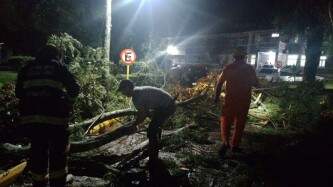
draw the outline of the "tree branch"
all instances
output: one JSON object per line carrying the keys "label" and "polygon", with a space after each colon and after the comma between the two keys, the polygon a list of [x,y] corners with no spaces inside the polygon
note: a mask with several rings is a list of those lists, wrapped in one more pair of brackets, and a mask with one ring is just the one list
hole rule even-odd
{"label": "tree branch", "polygon": [[137,113],[134,109],[125,109],[121,110],[118,110],[110,112],[105,113],[101,115],[95,116],[95,117],[84,121],[79,123],[73,124],[69,126],[69,131],[72,132],[76,129],[78,128],[82,128],[86,129],[87,128],[92,124],[97,124],[102,122],[108,120],[119,117],[134,115]]}
{"label": "tree branch", "polygon": [[93,138],[89,138],[84,140],[75,142],[71,142],[70,146],[70,152],[73,153],[82,152],[97,148],[115,140],[116,140],[124,136],[133,134],[137,131],[137,127],[132,124],[135,124],[131,122],[131,123],[125,125],[109,133],[103,134],[99,136]]}
{"label": "tree branch", "polygon": [[178,102],[176,103],[177,107],[184,107],[184,106],[195,102],[205,97],[206,96],[208,95],[205,93],[201,94],[198,94],[200,95],[191,98],[187,100]]}
{"label": "tree branch", "polygon": [[[138,162],[138,161],[146,158],[147,156],[148,158],[148,140],[147,140],[138,145],[131,153],[123,157],[125,158],[123,160],[116,164],[116,168],[121,169],[125,169],[133,164]],[[161,141],[162,145],[160,145],[159,149],[161,149],[165,140],[169,139],[178,134],[184,130],[194,126],[194,124],[188,124],[183,127],[170,131],[165,131],[163,132]]]}
{"label": "tree branch", "polygon": [[[82,152],[94,149],[101,146],[125,136],[133,134],[137,132],[137,128],[133,125],[132,121],[124,125],[115,130],[105,134],[95,137],[90,137],[81,141],[70,142],[70,152],[73,153]],[[104,121],[119,117],[134,115],[138,112],[132,109],[125,109],[123,110],[118,110],[110,112],[104,113],[95,117],[73,125],[69,125],[69,131],[72,133],[75,129],[80,128],[88,128],[92,124],[98,124]],[[18,155],[23,154],[27,154],[31,146],[24,146],[14,145],[9,143],[5,143],[0,145],[0,150],[3,152],[1,153]],[[176,107],[183,107],[188,104],[192,103],[204,97],[208,94],[206,92],[204,93],[184,101],[176,103]]]}

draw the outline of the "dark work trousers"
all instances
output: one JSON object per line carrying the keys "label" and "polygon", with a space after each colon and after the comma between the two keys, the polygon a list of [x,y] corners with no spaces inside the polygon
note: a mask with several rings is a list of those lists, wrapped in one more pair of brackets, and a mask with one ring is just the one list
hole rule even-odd
{"label": "dark work trousers", "polygon": [[50,186],[55,186],[60,187],[65,186],[67,173],[67,156],[69,148],[69,143],[68,139],[69,135],[68,131],[66,127],[61,125],[35,124],[28,126],[28,132],[30,136],[31,142],[31,151],[30,160],[31,172],[33,180],[33,186],[37,187],[42,186],[46,186],[49,179]]}
{"label": "dark work trousers", "polygon": [[149,171],[151,179],[152,180],[157,180],[158,177],[154,177],[159,174],[158,173],[156,166],[158,162],[159,142],[160,144],[161,134],[162,132],[161,127],[168,119],[168,118],[174,114],[176,108],[174,103],[173,103],[168,106],[169,107],[155,109],[152,114],[151,121],[148,127],[147,135],[149,140]]}

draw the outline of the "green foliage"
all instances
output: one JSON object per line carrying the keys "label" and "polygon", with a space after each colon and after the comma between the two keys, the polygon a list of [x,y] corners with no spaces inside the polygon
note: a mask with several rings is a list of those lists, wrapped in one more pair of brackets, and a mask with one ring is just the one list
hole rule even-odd
{"label": "green foliage", "polygon": [[[136,86],[148,86],[146,85],[158,87],[163,87],[165,82],[165,74],[157,64],[153,62],[149,61],[139,61],[130,67],[130,80],[134,82]],[[123,74],[119,74],[118,77],[120,79],[125,79],[126,77],[126,66],[122,65],[118,66],[118,72],[120,72]]]}
{"label": "green foliage", "polygon": [[12,83],[6,83],[0,90],[0,138],[1,136],[0,140],[1,142],[2,138],[8,137],[10,133],[13,129],[14,121],[16,118],[18,114],[18,100],[15,96],[15,85]]}
{"label": "green foliage", "polygon": [[[287,127],[292,128],[306,128],[311,127],[317,123],[319,119],[321,110],[321,97],[320,95],[323,91],[323,84],[320,82],[315,82],[313,83],[300,83],[294,86],[287,84],[283,85],[280,89],[276,90],[276,95],[278,95],[278,99],[273,99],[269,101],[272,106],[273,115],[272,117],[277,121],[279,120],[283,120],[287,123]],[[278,109],[276,105],[273,104],[277,104],[279,107]]]}
{"label": "green foliage", "polygon": [[14,82],[16,80],[17,74],[15,72],[5,71],[0,71],[0,88],[5,84],[9,82]]}
{"label": "green foliage", "polygon": [[149,74],[153,73],[157,74],[161,73],[161,69],[158,67],[156,63],[149,61],[139,61],[137,62],[132,66],[133,70],[133,72],[138,73],[147,74],[147,73]]}
{"label": "green foliage", "polygon": [[[164,84],[164,79],[165,73],[160,66],[160,58],[163,53],[163,48],[160,42],[155,42],[151,36],[151,35],[145,37],[143,41],[135,35],[134,35],[127,45],[135,49],[138,59],[135,64],[131,65],[130,70],[130,79],[136,83],[136,85],[149,85],[158,87],[162,87]],[[126,73],[126,66],[120,64],[119,68],[121,72]],[[124,45],[123,41],[120,45]]]}
{"label": "green foliage", "polygon": [[[138,61],[133,65],[130,68],[130,79],[138,86],[148,85],[158,87],[162,87],[164,84],[164,80],[165,74],[161,69],[155,62],[147,60],[148,61]],[[126,66],[122,65],[120,67],[120,72],[126,73]],[[123,74],[121,78],[125,78],[126,74]]]}
{"label": "green foliage", "polygon": [[[146,74],[142,73],[134,73],[130,75],[130,79],[134,82],[136,86],[148,86],[162,87],[164,83],[164,76],[161,74],[150,73]],[[123,78],[125,78],[124,76]]]}
{"label": "green foliage", "polygon": [[325,80],[324,84],[325,83],[324,85],[325,89],[332,90],[333,90],[333,80]]}
{"label": "green foliage", "polygon": [[[82,45],[81,42],[65,32],[58,35],[51,35],[48,40],[48,44],[58,47],[63,53],[64,62],[68,65],[70,70],[77,78],[81,87],[81,92],[75,105],[74,118],[73,120],[78,121],[97,115],[104,111],[110,111],[123,108],[127,108],[131,105],[128,99],[116,92],[117,87],[120,79],[125,79],[125,74],[117,75],[119,69],[124,68],[120,71],[125,73],[125,66],[120,65],[118,68],[113,64],[110,74],[110,68],[112,64],[104,59],[105,51],[101,48],[94,48]],[[137,86],[148,85],[160,87],[164,84],[164,77],[162,72],[157,65],[151,62],[149,63],[141,61],[136,63],[132,68],[130,78]]]}
{"label": "green foliage", "polygon": [[63,53],[65,62],[69,64],[69,69],[77,78],[81,87],[81,92],[78,97],[74,107],[74,115],[73,120],[78,121],[98,115],[104,111],[108,111],[116,109],[124,108],[126,103],[126,99],[115,92],[118,82],[116,78],[109,73],[110,63],[104,59],[104,50],[101,48],[94,48],[83,45],[77,40],[68,34],[64,33],[59,35],[53,35],[49,38],[48,43],[57,46]]}
{"label": "green foliage", "polygon": [[[191,115],[186,115],[188,114],[181,112],[183,111],[180,111],[176,113],[172,119],[170,123],[169,125],[168,123],[168,127],[173,129],[175,128],[179,128],[185,125],[186,124],[192,123],[193,118],[192,117]],[[179,110],[181,110],[180,108]]]}
{"label": "green foliage", "polygon": [[60,49],[62,53],[66,59],[64,60],[74,60],[75,58],[80,56],[80,49],[83,47],[81,43],[77,40],[68,34],[66,33],[62,33],[58,35],[54,35],[54,34],[50,36],[47,42],[48,45],[53,45]]}

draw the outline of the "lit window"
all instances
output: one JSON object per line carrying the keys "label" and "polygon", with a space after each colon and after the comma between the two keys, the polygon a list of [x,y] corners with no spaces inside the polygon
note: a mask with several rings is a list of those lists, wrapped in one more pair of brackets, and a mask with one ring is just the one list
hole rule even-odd
{"label": "lit window", "polygon": [[305,66],[306,57],[307,56],[303,55],[301,57],[301,62],[300,66],[303,67]]}
{"label": "lit window", "polygon": [[[293,66],[294,65],[296,66],[297,65],[298,55],[292,54],[294,55],[288,55],[288,60],[287,65]],[[306,58],[306,56],[305,55],[301,55],[301,57],[300,66],[303,67],[305,66]]]}
{"label": "lit window", "polygon": [[292,66],[297,64],[297,61],[298,55],[288,55],[287,65]]}
{"label": "lit window", "polygon": [[276,53],[272,51],[270,51],[266,54],[268,54],[268,60],[269,64],[273,65],[275,63],[276,57]]}
{"label": "lit window", "polygon": [[251,65],[255,65],[256,59],[256,55],[251,55],[250,63]]}
{"label": "lit window", "polygon": [[320,57],[319,66],[320,68],[324,68],[326,63],[327,56],[322,56]]}

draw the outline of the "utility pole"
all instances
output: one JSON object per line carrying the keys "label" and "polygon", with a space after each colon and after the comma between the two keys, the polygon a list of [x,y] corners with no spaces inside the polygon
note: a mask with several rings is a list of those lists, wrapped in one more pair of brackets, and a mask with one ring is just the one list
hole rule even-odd
{"label": "utility pole", "polygon": [[105,59],[109,61],[110,59],[110,52],[111,38],[111,34],[112,22],[111,24],[112,18],[112,0],[105,0],[105,6],[106,10],[105,17],[105,30],[104,43],[105,55]]}

